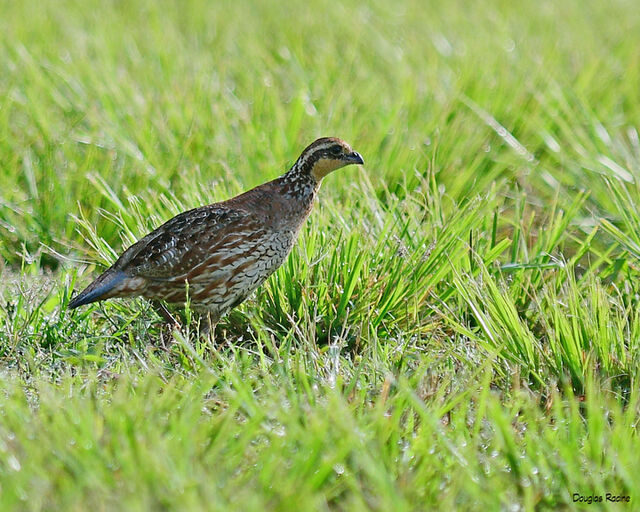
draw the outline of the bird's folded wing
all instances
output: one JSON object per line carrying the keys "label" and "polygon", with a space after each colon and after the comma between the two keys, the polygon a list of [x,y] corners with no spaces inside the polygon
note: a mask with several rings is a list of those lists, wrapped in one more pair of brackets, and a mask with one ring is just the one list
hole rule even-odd
{"label": "bird's folded wing", "polygon": [[121,270],[130,276],[142,277],[152,280],[181,280],[186,278],[189,273],[203,261],[212,257],[221,245],[225,247],[225,240],[237,238],[252,229],[256,219],[247,211],[215,205],[210,205],[179,214],[143,238],[124,252],[114,265],[115,269]]}

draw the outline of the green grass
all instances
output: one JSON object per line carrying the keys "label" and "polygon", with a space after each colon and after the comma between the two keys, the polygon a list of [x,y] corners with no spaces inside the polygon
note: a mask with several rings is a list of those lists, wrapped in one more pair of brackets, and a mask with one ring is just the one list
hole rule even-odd
{"label": "green grass", "polygon": [[[640,11],[634,1],[498,2],[303,2],[279,6],[247,2],[57,2],[3,2],[0,30],[0,505],[1,510],[500,510],[574,509],[573,495],[630,495],[631,504],[604,503],[604,508],[633,510],[640,500],[640,394],[640,101]],[[325,135],[342,136],[364,155],[366,166],[345,168],[327,178],[314,211],[289,259],[255,296],[222,320],[213,339],[200,338],[190,314],[183,332],[168,332],[146,301],[113,301],[68,311],[68,299],[135,240],[180,211],[228,197],[281,174],[313,138]]]}

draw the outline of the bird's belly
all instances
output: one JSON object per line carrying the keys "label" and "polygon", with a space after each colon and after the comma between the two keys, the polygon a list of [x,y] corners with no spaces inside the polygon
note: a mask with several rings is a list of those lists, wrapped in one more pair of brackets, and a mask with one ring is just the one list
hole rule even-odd
{"label": "bird's belly", "polygon": [[191,302],[198,308],[218,311],[222,314],[243,301],[275,271],[285,260],[295,241],[295,232],[280,232],[278,233],[267,233],[252,240],[246,240],[202,262],[187,280],[189,284],[189,294]]}

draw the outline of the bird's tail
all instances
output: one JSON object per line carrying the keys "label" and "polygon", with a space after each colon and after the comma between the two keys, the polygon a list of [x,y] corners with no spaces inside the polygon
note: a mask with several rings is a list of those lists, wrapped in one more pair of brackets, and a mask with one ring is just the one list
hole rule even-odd
{"label": "bird's tail", "polygon": [[118,270],[108,269],[79,294],[69,302],[68,308],[73,309],[109,297],[109,292],[115,288],[119,284],[127,277],[125,273]]}

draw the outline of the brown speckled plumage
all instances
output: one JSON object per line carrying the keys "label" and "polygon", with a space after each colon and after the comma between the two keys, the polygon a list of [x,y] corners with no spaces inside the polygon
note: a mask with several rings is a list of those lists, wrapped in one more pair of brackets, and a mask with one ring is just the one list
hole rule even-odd
{"label": "brown speckled plumage", "polygon": [[320,138],[307,147],[289,171],[280,177],[226,201],[197,208],[177,215],[127,249],[116,262],[70,302],[70,308],[109,298],[141,296],[171,303],[184,303],[188,294],[193,308],[198,311],[209,313],[213,321],[217,321],[222,315],[243,301],[283,263],[294,244],[300,229],[310,212],[322,179],[326,174],[346,165],[364,163],[361,156],[338,138]]}

